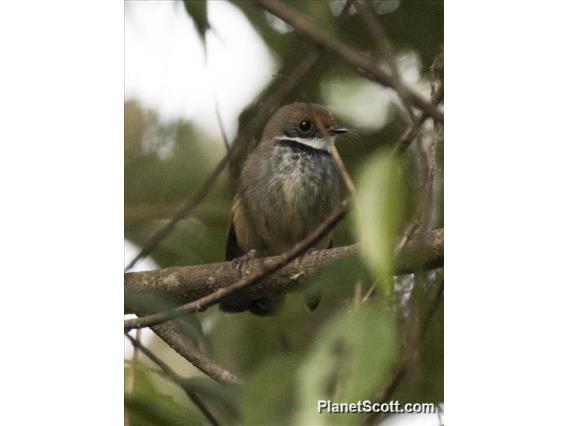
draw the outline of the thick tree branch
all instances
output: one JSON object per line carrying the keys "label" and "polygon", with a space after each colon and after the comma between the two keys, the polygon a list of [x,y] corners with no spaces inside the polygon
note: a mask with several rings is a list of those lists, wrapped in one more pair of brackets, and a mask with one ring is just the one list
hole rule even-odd
{"label": "thick tree branch", "polygon": [[[257,276],[259,272],[283,262],[285,255],[250,260],[241,272],[230,262],[225,262],[183,267],[175,267],[152,271],[125,273],[125,288],[132,297],[125,309],[126,313],[139,312],[147,299],[158,295],[179,303],[186,303],[200,299],[231,286],[236,282],[244,278]],[[305,282],[304,278],[320,268],[340,259],[355,255],[359,249],[359,245],[353,245],[312,252],[263,279],[260,283],[243,288],[233,295],[233,300],[244,301],[264,297],[271,297],[301,289]],[[426,233],[422,242],[410,239],[398,254],[397,274],[411,273],[422,269],[431,269],[443,266],[443,228]],[[140,305],[136,304],[139,299]]]}
{"label": "thick tree branch", "polygon": [[156,325],[192,312],[202,311],[240,290],[256,284],[269,275],[277,271],[302,254],[311,247],[318,243],[347,213],[347,202],[343,201],[340,206],[323,222],[311,233],[303,240],[296,244],[287,252],[281,256],[277,257],[275,261],[271,263],[264,263],[253,273],[241,278],[235,283],[228,286],[219,288],[207,295],[171,310],[154,314],[139,318],[125,320],[124,325],[125,331],[136,328],[142,328]]}
{"label": "thick tree branch", "polygon": [[[342,42],[331,37],[320,30],[305,16],[293,8],[280,1],[268,0],[254,0],[260,7],[281,19],[309,38],[316,44],[336,53],[343,61],[357,69],[363,70],[365,74],[377,82],[387,87],[397,90],[397,82],[395,78],[377,66],[373,58],[361,52],[354,49]],[[402,89],[409,102],[430,116],[437,121],[443,123],[443,114],[437,107],[426,100],[412,89],[400,84],[398,87]]]}

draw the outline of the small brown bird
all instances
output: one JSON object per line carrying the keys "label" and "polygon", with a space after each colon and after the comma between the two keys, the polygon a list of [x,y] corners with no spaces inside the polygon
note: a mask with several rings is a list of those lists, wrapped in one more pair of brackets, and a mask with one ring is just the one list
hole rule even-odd
{"label": "small brown bird", "polygon": [[[317,104],[295,102],[279,108],[267,123],[260,143],[247,158],[241,173],[236,196],[233,203],[226,247],[226,261],[246,255],[270,255],[281,254],[303,239],[323,221],[340,202],[339,173],[331,153],[335,136],[348,130],[337,126],[333,117],[327,109]],[[258,315],[274,314],[284,299],[264,298],[241,304],[225,302],[220,305],[223,311],[238,312],[247,310]],[[324,241],[324,247],[330,243]]]}

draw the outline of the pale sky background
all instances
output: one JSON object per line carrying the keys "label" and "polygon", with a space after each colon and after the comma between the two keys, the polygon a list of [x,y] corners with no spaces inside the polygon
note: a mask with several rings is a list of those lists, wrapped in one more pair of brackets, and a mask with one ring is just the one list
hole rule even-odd
{"label": "pale sky background", "polygon": [[[143,107],[155,110],[162,121],[190,120],[204,132],[221,139],[215,112],[215,96],[229,141],[236,135],[238,116],[269,82],[278,67],[278,59],[267,47],[243,14],[233,5],[225,1],[208,2],[208,17],[213,30],[206,35],[207,61],[197,32],[186,12],[182,2],[152,1],[127,1],[125,5],[125,99],[136,99]],[[388,107],[391,102],[398,102],[391,90],[360,79],[336,81],[332,79],[324,88],[324,102],[341,120],[360,130],[375,130],[387,124],[389,118]],[[404,81],[425,95],[429,95],[429,85],[419,81],[421,64],[418,57],[411,51],[399,55],[396,59]],[[409,414],[389,418],[383,424],[387,426],[409,425],[424,426],[439,425],[438,415]],[[137,262],[134,271],[157,269],[157,265],[150,257]],[[125,245],[125,265],[133,258],[139,248],[126,240]],[[279,31],[288,31],[284,23],[272,20],[271,24]],[[147,344],[154,334],[146,330],[142,334],[142,341]],[[125,356],[130,358],[132,351],[131,344],[125,344]]]}
{"label": "pale sky background", "polygon": [[[144,107],[154,109],[165,122],[181,118],[192,120],[200,129],[212,135],[220,137],[214,109],[216,95],[223,124],[231,140],[236,134],[238,116],[243,109],[268,83],[278,68],[279,59],[271,52],[240,10],[225,0],[208,2],[208,17],[213,30],[206,35],[207,61],[198,35],[181,2],[155,1],[130,1],[125,3],[125,98],[138,100]],[[388,122],[387,107],[392,102],[399,103],[392,91],[374,83],[357,78],[352,80],[329,80],[324,89],[324,103],[341,118],[359,130],[377,130]],[[419,81],[421,64],[417,55],[412,52],[404,52],[396,58],[404,82],[428,96],[429,84]],[[285,30],[285,23],[269,19],[276,30]]]}
{"label": "pale sky background", "polygon": [[225,1],[208,2],[209,18],[213,31],[209,31],[206,38],[207,50],[207,63],[205,62],[204,51],[193,23],[188,16],[182,2],[145,1],[143,2],[125,2],[125,97],[137,99],[145,106],[156,110],[164,121],[182,118],[193,120],[204,132],[219,135],[215,112],[214,94],[216,95],[223,123],[231,140],[237,129],[237,118],[242,110],[270,80],[277,67],[277,59],[269,50],[245,17],[236,7]]}

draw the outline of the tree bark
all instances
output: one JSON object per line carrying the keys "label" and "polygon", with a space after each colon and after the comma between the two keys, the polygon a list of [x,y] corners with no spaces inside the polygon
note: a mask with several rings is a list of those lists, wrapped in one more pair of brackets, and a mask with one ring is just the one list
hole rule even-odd
{"label": "tree bark", "polygon": [[[157,297],[164,298],[177,304],[189,303],[224,287],[232,285],[245,275],[253,273],[263,265],[269,265],[277,261],[282,256],[273,256],[268,258],[252,259],[246,262],[240,270],[231,262],[223,262],[200,265],[168,268],[153,271],[125,273],[125,290],[128,295],[125,305],[125,313],[148,313],[147,305],[148,298]],[[315,271],[338,260],[357,254],[359,250],[359,245],[353,245],[317,251],[307,254],[265,278],[260,283],[244,289],[231,296],[231,300],[242,301],[265,297],[272,297],[299,290],[304,286],[307,277]],[[435,269],[443,266],[443,228],[428,232],[420,241],[410,240],[397,256],[396,274],[405,274],[427,269]]]}

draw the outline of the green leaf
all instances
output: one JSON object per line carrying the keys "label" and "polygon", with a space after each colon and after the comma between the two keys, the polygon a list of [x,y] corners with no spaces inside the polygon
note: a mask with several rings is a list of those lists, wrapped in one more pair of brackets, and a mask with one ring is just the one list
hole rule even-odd
{"label": "green leaf", "polygon": [[331,400],[337,402],[355,402],[369,398],[375,390],[383,384],[390,373],[397,351],[394,316],[391,312],[370,305],[357,312],[343,312],[335,318],[327,323],[320,333],[298,372],[301,405],[297,424],[353,424],[354,420],[353,416],[318,413],[317,406],[318,400]]}
{"label": "green leaf", "polygon": [[203,43],[205,34],[210,27],[207,15],[207,0],[184,0],[185,9],[190,17],[193,21],[197,30]]}
{"label": "green leaf", "polygon": [[[317,309],[317,315],[323,320],[327,315],[334,314],[339,309],[344,308],[346,300],[351,300],[354,294],[356,284],[358,283],[362,286],[363,294],[366,294],[371,285],[376,281],[359,255],[340,259],[314,272],[308,279],[307,286],[304,292],[304,299],[309,300],[316,297],[321,297],[321,302]],[[301,313],[303,314],[305,307],[305,301],[302,305]]]}
{"label": "green leaf", "polygon": [[294,372],[297,367],[297,358],[287,355],[277,355],[262,364],[246,382],[242,400],[242,425],[263,425],[290,424],[290,415],[294,401]]}
{"label": "green leaf", "polygon": [[394,249],[404,221],[404,190],[402,176],[402,169],[397,158],[390,153],[382,151],[375,155],[363,165],[363,169],[359,176],[357,187],[355,223],[356,231],[362,244],[362,255],[370,270],[374,272],[379,280],[384,295],[388,297],[393,293],[391,280],[384,279],[392,276],[394,271]]}
{"label": "green leaf", "polygon": [[[179,265],[189,265],[202,264],[218,260],[222,250],[220,246],[224,243],[218,239],[219,235],[215,235],[209,227],[198,218],[191,216],[178,222],[171,233],[162,241],[152,254],[153,258],[161,267],[165,267]],[[130,234],[130,239],[139,244],[144,244],[156,232],[165,226],[169,223],[169,219],[163,220],[155,220],[144,225],[137,227],[138,235]],[[221,229],[221,233],[225,233]],[[223,234],[219,236],[223,238]]]}

